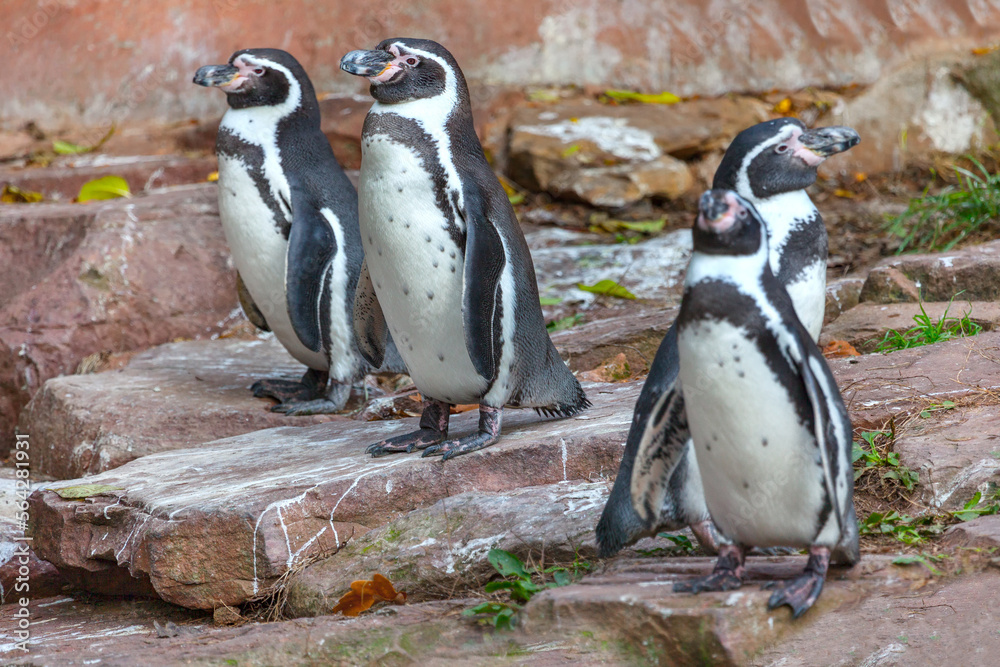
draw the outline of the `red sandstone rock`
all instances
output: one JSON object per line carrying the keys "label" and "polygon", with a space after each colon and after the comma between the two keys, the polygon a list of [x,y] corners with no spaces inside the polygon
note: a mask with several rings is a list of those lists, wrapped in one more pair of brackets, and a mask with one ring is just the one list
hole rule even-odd
{"label": "red sandstone rock", "polygon": [[0,295],[0,454],[9,444],[17,414],[46,379],[73,371],[84,357],[100,351],[119,352],[145,348],[181,337],[207,336],[222,329],[236,307],[234,276],[217,214],[215,186],[208,184],[171,190],[135,199],[76,205],[14,205],[0,207],[0,253],[8,253],[14,291]]}
{"label": "red sandstone rock", "polygon": [[259,378],[299,379],[305,367],[293,359],[274,338],[252,341],[235,340],[193,341],[163,345],[135,356],[124,369],[93,374],[63,376],[49,380],[20,415],[19,432],[31,434],[32,471],[64,480],[105,471],[151,453],[197,446],[210,441],[276,426],[302,426],[345,418],[329,415],[290,417],[268,410],[275,402],[253,397],[248,387]]}
{"label": "red sandstone rock", "polygon": [[[508,411],[500,444],[477,453],[443,462],[414,455],[371,459],[363,450],[370,441],[416,428],[416,419],[363,423],[336,422],[308,427],[259,431],[190,449],[152,454],[85,481],[117,488],[85,501],[64,500],[51,490],[36,491],[30,498],[31,530],[39,556],[52,562],[70,582],[100,592],[151,592],[183,606],[206,609],[241,603],[262,592],[292,565],[312,555],[335,552],[339,545],[401,514],[467,490],[496,491],[611,474],[616,470],[629,421],[639,385],[588,385],[593,407],[571,419],[543,421],[528,411]],[[473,412],[452,417],[453,434],[471,431],[478,416]]]}

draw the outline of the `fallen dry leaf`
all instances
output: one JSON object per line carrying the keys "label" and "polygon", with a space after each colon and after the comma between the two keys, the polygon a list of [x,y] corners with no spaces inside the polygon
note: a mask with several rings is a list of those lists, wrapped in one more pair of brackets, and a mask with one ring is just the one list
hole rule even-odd
{"label": "fallen dry leaf", "polygon": [[602,365],[595,369],[581,373],[580,378],[595,382],[621,382],[630,379],[632,375],[630,365],[624,353],[619,353],[617,356],[604,362]]}
{"label": "fallen dry leaf", "polygon": [[835,358],[855,356],[861,356],[854,346],[846,341],[838,340],[833,340],[823,350],[824,356],[828,358]]}
{"label": "fallen dry leaf", "polygon": [[774,108],[774,112],[781,114],[788,114],[792,109],[792,101],[790,98],[786,97],[776,104]]}
{"label": "fallen dry leaf", "polygon": [[341,612],[344,616],[355,617],[370,608],[378,601],[386,601],[400,603],[404,603],[407,597],[405,592],[397,592],[391,582],[382,575],[376,573],[371,580],[357,580],[351,583],[350,591],[341,597],[331,613]]}

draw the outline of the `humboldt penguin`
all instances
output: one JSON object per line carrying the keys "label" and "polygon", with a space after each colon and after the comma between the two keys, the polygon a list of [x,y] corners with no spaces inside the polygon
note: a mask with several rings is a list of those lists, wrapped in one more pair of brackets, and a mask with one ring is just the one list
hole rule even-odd
{"label": "humboldt penguin", "polygon": [[[235,52],[226,64],[200,67],[193,83],[222,89],[226,94],[229,107],[220,124],[216,146],[219,165],[219,210],[224,231],[236,268],[239,300],[249,319],[261,329],[270,330],[294,358],[309,367],[300,382],[265,378],[252,385],[254,396],[278,399],[273,411],[294,415],[325,413],[343,410],[353,383],[370,369],[354,343],[352,320],[353,296],[364,257],[357,218],[357,192],[339,165],[320,126],[320,108],[308,75],[293,56],[278,49],[248,49]],[[388,370],[406,372],[393,347]]]}
{"label": "humboldt penguin", "polygon": [[810,550],[804,574],[775,590],[767,607],[790,606],[794,617],[799,617],[818,599],[831,559],[851,565],[859,560],[858,529],[853,503],[852,428],[839,388],[820,350],[798,317],[789,294],[771,271],[767,229],[752,204],[730,190],[712,190],[703,195],[693,233],[694,248],[677,323],[679,379],[660,401],[656,412],[670,415],[665,437],[639,448],[631,490],[634,506],[644,520],[660,512],[673,468],[683,458],[689,439],[696,453],[707,509],[725,541],[712,574],[675,584],[675,591],[730,590],[742,586],[746,548],[785,546]]}
{"label": "humboldt penguin", "polygon": [[[423,449],[423,456],[440,455],[446,459],[489,446],[498,440],[503,407],[531,407],[547,415],[570,416],[590,405],[581,387],[560,357],[546,332],[531,257],[511,204],[486,159],[474,128],[467,84],[455,59],[442,45],[423,39],[386,39],[373,50],[353,50],[340,60],[343,71],[368,78],[374,103],[364,122],[359,197],[360,226],[366,258],[355,298],[354,325],[359,347],[370,364],[380,363],[387,334],[391,333],[424,401],[419,431],[375,443],[368,448],[373,456]],[[479,403],[478,432],[458,439],[448,439],[449,406],[464,403]]]}
{"label": "humboldt penguin", "polygon": [[[816,181],[818,165],[831,156],[849,149],[860,141],[858,133],[849,127],[835,126],[809,129],[797,118],[779,118],[754,125],[738,134],[728,148],[715,174],[713,188],[733,190],[756,207],[767,228],[772,270],[791,296],[795,309],[813,339],[818,339],[824,315],[827,248],[827,232],[821,217],[805,189]],[[669,329],[651,365],[650,372],[637,401],[620,468],[596,531],[600,554],[609,556],[642,537],[690,526],[704,549],[713,554],[719,546],[704,503],[696,456],[686,452],[668,485],[669,490],[659,516],[650,523],[640,521],[630,495],[636,453],[644,440],[660,438],[662,429],[670,427],[653,409],[678,377],[676,322]]]}

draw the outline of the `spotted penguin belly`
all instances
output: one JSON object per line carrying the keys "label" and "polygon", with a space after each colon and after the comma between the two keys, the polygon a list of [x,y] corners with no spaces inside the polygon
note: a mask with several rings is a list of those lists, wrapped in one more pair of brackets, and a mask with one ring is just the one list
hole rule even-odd
{"label": "spotted penguin belly", "polygon": [[463,308],[463,252],[447,228],[448,221],[438,205],[432,175],[427,172],[418,154],[411,148],[384,135],[365,136],[359,190],[359,219],[368,270],[390,332],[414,382],[424,396],[451,403],[477,403],[488,388],[488,382],[475,369],[465,343]]}
{"label": "spotted penguin belly", "polygon": [[219,155],[219,209],[224,232],[235,264],[248,291],[278,340],[294,358],[311,368],[325,371],[330,365],[325,354],[312,351],[302,344],[292,326],[288,312],[285,285],[287,242],[278,229],[270,209],[262,199],[243,162],[239,159],[224,155]]}
{"label": "spotted penguin belly", "polygon": [[826,496],[822,463],[812,432],[801,422],[787,391],[769,367],[756,342],[747,338],[745,330],[727,323],[708,320],[688,325],[679,334],[680,374],[690,428],[709,512],[722,533],[731,539],[753,546],[809,546],[816,538]]}

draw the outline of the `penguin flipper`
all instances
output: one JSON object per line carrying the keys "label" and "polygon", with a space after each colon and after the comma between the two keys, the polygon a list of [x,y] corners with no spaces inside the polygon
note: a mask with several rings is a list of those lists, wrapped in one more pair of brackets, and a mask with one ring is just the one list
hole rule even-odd
{"label": "penguin flipper", "polygon": [[470,357],[477,372],[483,377],[492,382],[496,375],[502,350],[502,303],[500,299],[500,280],[506,261],[505,251],[499,232],[486,214],[485,204],[476,186],[465,187],[463,216],[466,224],[466,236],[464,266],[463,312],[465,340]]}
{"label": "penguin flipper", "polygon": [[[850,456],[853,433],[851,423],[838,386],[824,359],[804,328],[800,325],[800,337],[805,343],[790,356],[797,364],[813,413],[815,438],[823,466],[825,488],[841,527],[841,543],[847,561],[857,548],[857,534],[856,517],[853,506],[853,473]],[[853,542],[853,547],[845,542]]]}
{"label": "penguin flipper", "polygon": [[338,224],[335,214],[328,208],[323,208],[308,194],[300,180],[293,175],[288,175],[293,219],[289,235],[286,262],[286,297],[291,324],[303,345],[313,352],[321,352],[326,346],[322,317],[323,310],[329,308],[328,299],[322,298],[329,290],[329,272],[331,264],[339,249],[332,225]]}
{"label": "penguin flipper", "polygon": [[670,389],[662,394],[653,407],[650,423],[640,440],[630,482],[632,504],[639,517],[649,528],[653,528],[659,521],[662,507],[669,491],[671,477],[687,451],[687,445],[690,435],[681,385],[677,380]]}
{"label": "penguin flipper", "polygon": [[248,320],[256,327],[261,330],[268,332],[271,330],[263,314],[257,306],[245,285],[239,273],[237,272],[236,280],[237,294],[240,305]]}
{"label": "penguin flipper", "polygon": [[353,304],[353,325],[355,340],[360,353],[375,370],[381,367],[385,357],[388,334],[387,324],[371,280],[366,261],[363,261]]}
{"label": "penguin flipper", "polygon": [[666,392],[670,391],[677,380],[679,369],[677,346],[677,326],[675,321],[670,327],[658,349],[634,409],[634,413],[617,476],[596,529],[597,540],[602,557],[611,556],[625,546],[646,535],[647,525],[633,507],[631,491],[632,476],[640,444],[653,424],[650,418],[654,407]]}

